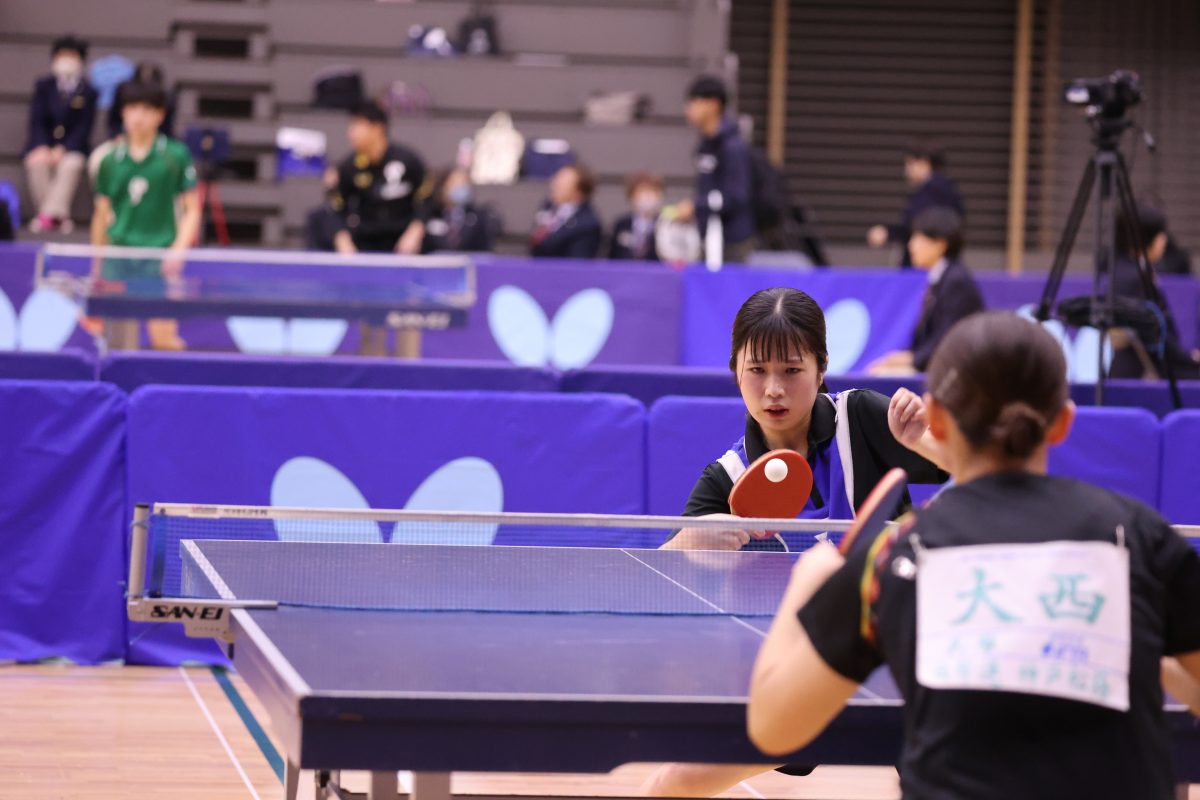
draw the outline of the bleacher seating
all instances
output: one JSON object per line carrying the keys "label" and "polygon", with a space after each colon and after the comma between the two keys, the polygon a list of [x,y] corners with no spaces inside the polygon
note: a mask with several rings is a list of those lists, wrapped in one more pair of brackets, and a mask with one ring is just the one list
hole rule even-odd
{"label": "bleacher seating", "polygon": [[[626,207],[621,184],[625,173],[646,168],[658,170],[678,189],[690,184],[693,135],[682,120],[682,94],[693,72],[720,67],[726,44],[727,11],[715,0],[628,2],[624,0],[574,0],[552,4],[515,0],[494,6],[502,54],[495,58],[406,58],[404,47],[410,25],[440,25],[453,32],[471,8],[468,2],[379,3],[366,0],[277,0],[161,3],[154,0],[115,0],[74,10],[68,28],[87,34],[94,58],[114,53],[159,62],[179,90],[177,131],[194,125],[230,127],[236,175],[223,180],[222,197],[236,239],[249,244],[299,245],[306,211],[320,201],[318,180],[274,181],[274,134],[283,124],[326,131],[332,160],[347,153],[342,114],[309,108],[314,74],[324,68],[344,64],[363,71],[368,94],[379,94],[397,79],[426,86],[433,98],[429,116],[393,119],[393,137],[414,147],[432,167],[451,163],[459,140],[474,133],[494,110],[511,110],[525,136],[566,138],[581,158],[600,167],[597,207],[609,222]],[[65,30],[61,13],[50,4],[15,0],[5,8],[6,42],[0,50],[0,179],[24,186],[19,154],[24,144],[28,94],[34,78],[47,70],[49,42]],[[582,105],[592,91],[631,89],[647,93],[653,104],[649,121],[626,128],[589,128],[582,123]],[[497,206],[505,225],[502,249],[520,251],[545,187],[539,182],[487,188],[481,198]],[[87,191],[82,188],[72,213],[79,224],[91,214]],[[104,125],[98,119],[94,140],[102,140]]]}

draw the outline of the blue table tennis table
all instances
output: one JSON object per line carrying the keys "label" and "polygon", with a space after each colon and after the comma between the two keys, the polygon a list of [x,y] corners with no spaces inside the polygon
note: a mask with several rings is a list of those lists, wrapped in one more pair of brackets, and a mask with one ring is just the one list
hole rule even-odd
{"label": "blue table tennis table", "polygon": [[[463,327],[475,299],[474,263],[464,255],[413,257],[373,254],[342,256],[335,254],[215,249],[189,250],[181,257],[182,277],[168,281],[154,275],[169,252],[161,249],[47,245],[38,253],[37,282],[68,292],[88,316],[113,319],[265,317],[343,319],[380,327],[413,330],[443,330]],[[99,268],[105,277],[92,275]]]}
{"label": "blue table tennis table", "polygon": [[[295,798],[301,769],[316,770],[327,791],[334,791],[340,769],[371,772],[369,798],[396,797],[398,770],[411,770],[416,800],[446,800],[452,771],[605,772],[628,762],[779,763],[761,754],[746,737],[745,705],[752,665],[796,560],[795,553],[699,552],[562,547],[354,544],[186,538],[180,542],[180,587],[184,596],[229,602],[270,601],[264,608],[233,608],[228,622],[234,666],[267,711],[286,756],[286,797]],[[786,761],[795,764],[891,765],[896,762],[902,739],[902,703],[886,669],[876,672],[824,734]],[[1181,780],[1200,780],[1200,729],[1181,706],[1169,706]]]}

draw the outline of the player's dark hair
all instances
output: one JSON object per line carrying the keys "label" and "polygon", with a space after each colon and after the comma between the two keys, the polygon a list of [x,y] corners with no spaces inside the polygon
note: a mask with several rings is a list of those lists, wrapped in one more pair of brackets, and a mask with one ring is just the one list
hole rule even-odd
{"label": "player's dark hair", "polygon": [[585,201],[590,201],[594,193],[596,186],[596,179],[594,173],[584,164],[580,162],[576,162],[563,167],[572,170],[575,176],[576,187]]}
{"label": "player's dark hair", "polygon": [[689,87],[687,94],[687,99],[712,99],[717,100],[722,111],[726,108],[728,100],[728,93],[724,81],[714,75],[701,75],[694,80]]}
{"label": "player's dark hair", "polygon": [[960,257],[964,245],[962,219],[954,209],[942,206],[935,206],[923,210],[916,215],[912,223],[913,232],[922,234],[930,238],[946,241],[946,259],[953,261]]}
{"label": "player's dark hair", "polygon": [[[1136,212],[1137,216],[1136,223],[1140,237],[1142,247],[1149,248],[1156,236],[1167,231],[1167,224],[1165,216],[1161,211],[1154,207],[1144,203],[1138,205]],[[1134,257],[1137,244],[1129,232],[1129,225],[1128,216],[1122,212],[1117,218],[1115,233],[1115,248],[1118,254]]]}
{"label": "player's dark hair", "polygon": [[645,187],[659,192],[660,194],[664,192],[664,182],[662,177],[654,173],[644,171],[640,171],[631,175],[626,179],[625,186],[627,199],[632,199],[633,195],[641,188]]}
{"label": "player's dark hair", "polygon": [[735,318],[732,331],[732,345],[729,368],[736,373],[738,355],[745,347],[749,347],[748,357],[757,361],[783,360],[796,351],[812,355],[821,373],[826,371],[828,363],[825,317],[820,307],[807,293],[791,288],[779,287],[757,291],[742,304]]}
{"label": "player's dark hair", "polygon": [[82,61],[86,59],[89,46],[86,41],[71,35],[66,35],[57,38],[52,42],[51,49],[51,54],[52,58],[62,51],[68,51],[75,52]]}
{"label": "player's dark hair", "polygon": [[120,100],[123,108],[136,104],[144,104],[160,110],[165,110],[167,105],[167,93],[161,83],[145,81],[129,81],[120,86]]}
{"label": "player's dark hair", "polygon": [[360,118],[370,123],[387,126],[388,122],[388,116],[385,110],[377,103],[369,101],[361,104],[354,108],[350,115],[353,118]]}
{"label": "player's dark hair", "polygon": [[1041,326],[1007,311],[979,313],[960,321],[947,334],[932,357],[926,378],[930,394],[949,411],[965,437],[977,449],[995,449],[1009,459],[1027,458],[1043,443],[1047,430],[1068,400],[1065,359],[1060,344]]}
{"label": "player's dark hair", "polygon": [[931,136],[919,136],[909,141],[905,149],[905,155],[910,158],[928,161],[934,171],[940,171],[945,168],[946,160],[946,151],[942,142]]}

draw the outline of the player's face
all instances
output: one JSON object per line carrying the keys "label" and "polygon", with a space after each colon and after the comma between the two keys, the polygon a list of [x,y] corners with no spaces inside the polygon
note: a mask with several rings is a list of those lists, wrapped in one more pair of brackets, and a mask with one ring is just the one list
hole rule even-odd
{"label": "player's face", "polygon": [[371,149],[373,144],[383,133],[383,126],[359,117],[352,117],[349,123],[347,132],[348,140],[353,150],[357,153],[362,153]]}
{"label": "player's face", "polygon": [[571,167],[564,167],[556,172],[551,181],[549,190],[551,200],[556,206],[568,203],[579,202],[577,174]]}
{"label": "player's face", "polygon": [[713,115],[719,113],[717,101],[707,98],[690,98],[685,105],[685,117],[688,123],[694,128],[700,129],[705,127]]}
{"label": "player's face", "polygon": [[910,157],[906,157],[904,165],[906,180],[909,185],[915,187],[920,186],[929,180],[932,174],[932,166],[929,160]]}
{"label": "player's face", "polygon": [[142,138],[156,132],[163,121],[164,111],[151,105],[143,103],[133,103],[122,106],[122,121],[127,134],[135,138]]}
{"label": "player's face", "polygon": [[755,359],[748,343],[738,356],[737,371],[739,387],[748,411],[766,433],[785,434],[808,422],[823,377],[812,354],[796,350],[791,351],[786,359],[761,361]]}
{"label": "player's face", "polygon": [[915,267],[927,270],[931,269],[945,256],[947,245],[945,240],[932,238],[921,233],[915,231],[910,238],[908,246],[910,258]]}

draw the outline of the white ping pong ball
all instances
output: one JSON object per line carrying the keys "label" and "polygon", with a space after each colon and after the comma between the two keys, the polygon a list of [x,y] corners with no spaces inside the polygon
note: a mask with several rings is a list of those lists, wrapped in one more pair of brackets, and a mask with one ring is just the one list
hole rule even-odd
{"label": "white ping pong ball", "polygon": [[765,466],[764,472],[767,479],[774,483],[778,483],[782,481],[787,477],[788,471],[787,465],[781,458],[772,458]]}

